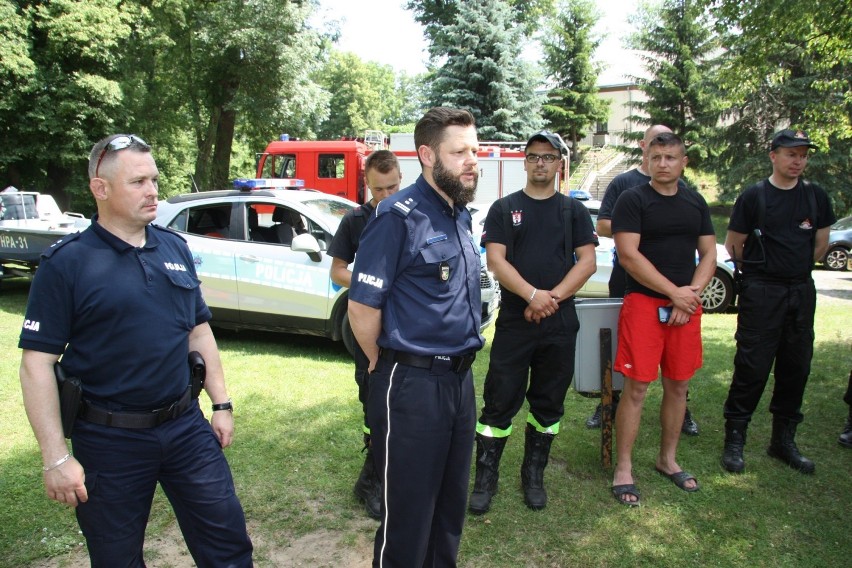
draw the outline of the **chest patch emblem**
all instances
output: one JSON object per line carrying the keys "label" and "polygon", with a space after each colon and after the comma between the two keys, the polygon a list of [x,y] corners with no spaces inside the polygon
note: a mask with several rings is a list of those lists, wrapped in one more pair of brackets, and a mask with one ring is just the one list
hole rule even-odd
{"label": "chest patch emblem", "polygon": [[511,210],[511,217],[513,226],[517,226],[521,225],[523,218],[523,210]]}

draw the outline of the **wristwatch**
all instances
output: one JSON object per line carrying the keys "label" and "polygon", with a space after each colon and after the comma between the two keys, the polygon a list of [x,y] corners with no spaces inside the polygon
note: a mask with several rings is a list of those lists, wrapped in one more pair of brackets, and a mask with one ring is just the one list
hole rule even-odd
{"label": "wristwatch", "polygon": [[218,411],[227,410],[233,412],[233,404],[230,398],[226,403],[212,404],[212,411]]}

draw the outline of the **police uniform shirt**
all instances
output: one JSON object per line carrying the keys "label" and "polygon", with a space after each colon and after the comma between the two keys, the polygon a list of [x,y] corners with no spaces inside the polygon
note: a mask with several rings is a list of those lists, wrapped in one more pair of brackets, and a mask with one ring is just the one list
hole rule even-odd
{"label": "police uniform shirt", "polygon": [[460,355],[475,352],[481,348],[484,340],[479,332],[481,320],[481,294],[479,286],[480,252],[471,235],[471,217],[466,208],[456,205],[453,210],[420,175],[413,185],[382,201],[378,206],[376,216],[369,222],[362,235],[353,271],[350,299],[382,311],[382,327],[378,341],[378,346],[421,355]]}
{"label": "police uniform shirt", "polygon": [[[763,190],[763,182],[747,188],[737,199],[731,214],[728,229],[735,232],[748,235],[744,252],[744,259],[758,261],[764,256],[752,232],[759,226],[758,191],[765,191],[765,214],[762,232],[766,264],[741,264],[740,268],[745,277],[756,276],[785,280],[799,280],[809,277],[813,264],[815,230],[829,226],[836,222],[827,194],[820,186],[810,183],[806,187],[800,179],[795,188],[788,190],[777,189],[767,179]],[[813,191],[817,211],[811,211],[810,200],[805,191]]]}
{"label": "police uniform shirt", "polygon": [[[639,252],[649,260],[660,273],[677,286],[689,285],[695,272],[697,243],[700,236],[715,235],[708,207],[703,197],[694,190],[679,188],[676,194],[669,196],[658,193],[650,183],[626,190],[618,199],[614,210],[612,227],[613,233],[624,232],[641,234]],[[628,272],[627,293],[638,292],[652,297],[661,298],[665,296],[639,283]]]}
{"label": "police uniform shirt", "polygon": [[330,256],[344,261],[348,264],[353,262],[358,249],[361,235],[365,226],[375,210],[373,206],[368,202],[347,212],[341,221],[328,249],[327,254]]}
{"label": "police uniform shirt", "polygon": [[195,326],[210,320],[211,314],[202,297],[191,254],[184,240],[170,231],[153,225],[146,227],[146,244],[140,248],[134,247],[99,226],[96,214],[89,229],[65,238],[45,251],[31,286],[25,321],[19,341],[20,348],[61,355],[65,371],[81,379],[85,397],[106,404],[115,409],[147,409],[159,407],[178,398],[188,386],[189,376],[187,361],[189,333]]}

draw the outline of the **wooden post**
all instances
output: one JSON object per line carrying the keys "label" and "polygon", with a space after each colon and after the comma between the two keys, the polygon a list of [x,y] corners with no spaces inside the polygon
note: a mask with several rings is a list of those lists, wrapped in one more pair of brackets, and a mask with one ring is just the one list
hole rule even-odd
{"label": "wooden post", "polygon": [[608,328],[600,328],[600,359],[601,381],[601,404],[602,408],[601,421],[601,461],[603,469],[610,469],[612,465],[612,431],[613,421],[612,366],[612,330]]}

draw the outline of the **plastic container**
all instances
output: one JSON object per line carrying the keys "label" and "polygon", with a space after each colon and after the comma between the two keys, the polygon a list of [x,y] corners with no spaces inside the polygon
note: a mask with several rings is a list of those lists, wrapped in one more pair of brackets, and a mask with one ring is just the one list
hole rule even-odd
{"label": "plastic container", "polygon": [[[575,300],[575,305],[580,325],[577,341],[573,384],[576,391],[584,393],[601,392],[600,338],[600,328],[611,328],[612,348],[611,358],[613,366],[617,347],[617,330],[620,311],[623,300],[619,298],[584,298]],[[624,378],[622,374],[613,371],[612,376],[613,390],[622,390]]]}

